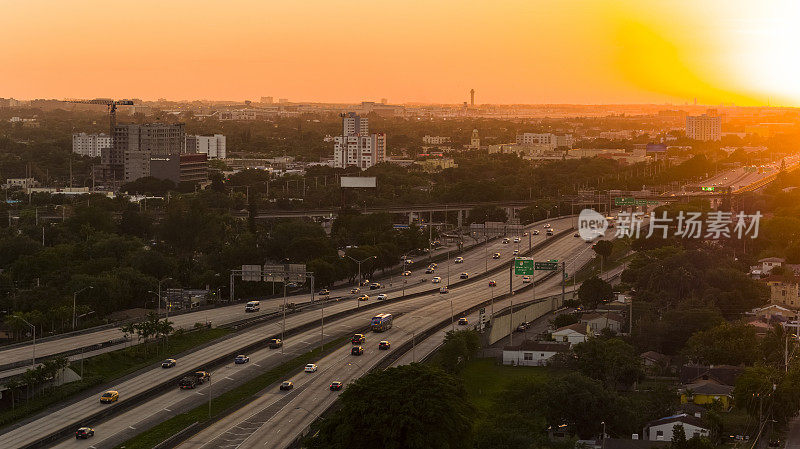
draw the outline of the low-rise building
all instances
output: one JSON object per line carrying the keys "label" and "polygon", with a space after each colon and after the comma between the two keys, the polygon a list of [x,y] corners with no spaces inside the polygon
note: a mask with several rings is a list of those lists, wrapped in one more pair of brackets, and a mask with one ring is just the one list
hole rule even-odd
{"label": "low-rise building", "polygon": [[207,157],[205,154],[189,153],[185,154],[175,154],[163,156],[154,156],[150,158],[150,176],[160,179],[167,179],[172,181],[177,184],[182,182],[195,183],[204,183],[208,181],[208,174]]}
{"label": "low-rise building", "polygon": [[422,140],[424,144],[433,145],[439,145],[449,143],[451,139],[450,137],[425,135]]}
{"label": "low-rise building", "polygon": [[566,342],[573,345],[585,342],[590,337],[594,335],[592,329],[587,324],[581,323],[577,323],[562,327],[554,331],[552,334],[553,339],[558,342]]}
{"label": "low-rise building", "polygon": [[692,403],[698,405],[711,405],[718,402],[724,410],[729,410],[733,403],[733,386],[720,384],[712,380],[705,380],[685,385],[681,388],[680,395],[681,404]]}
{"label": "low-rise building", "polygon": [[607,329],[616,333],[620,333],[623,329],[623,326],[626,321],[624,317],[616,313],[611,312],[603,313],[592,312],[590,313],[585,313],[581,316],[580,323],[588,325],[591,330],[596,334],[601,332],[602,330]]}
{"label": "low-rise building", "polygon": [[13,188],[28,189],[39,186],[39,182],[34,178],[7,178],[4,187],[6,189]]}
{"label": "low-rise building", "polygon": [[436,173],[449,168],[454,168],[458,166],[455,163],[453,158],[438,157],[440,158],[432,158],[414,162],[422,171],[430,173]]}
{"label": "low-rise building", "polygon": [[226,137],[221,134],[215,134],[213,135],[186,135],[186,152],[191,153],[207,154],[208,159],[226,159]]}
{"label": "low-rise building", "polygon": [[653,441],[672,441],[674,425],[682,426],[687,439],[694,437],[705,437],[709,436],[710,431],[702,420],[693,416],[684,413],[663,418],[649,422],[645,427],[644,434],[647,439]]}
{"label": "low-rise building", "polygon": [[777,304],[771,304],[760,308],[756,308],[751,311],[751,314],[761,319],[769,321],[774,320],[781,321],[796,318],[798,314],[796,311]]}
{"label": "low-rise building", "polygon": [[524,340],[521,344],[513,346],[507,346],[503,348],[503,364],[508,365],[535,366],[544,366],[556,354],[569,351],[570,343],[548,342],[542,342],[530,340]]}
{"label": "low-rise building", "polygon": [[762,280],[764,280],[770,289],[770,303],[776,305],[795,310],[800,308],[800,279],[794,276],[772,275]]}

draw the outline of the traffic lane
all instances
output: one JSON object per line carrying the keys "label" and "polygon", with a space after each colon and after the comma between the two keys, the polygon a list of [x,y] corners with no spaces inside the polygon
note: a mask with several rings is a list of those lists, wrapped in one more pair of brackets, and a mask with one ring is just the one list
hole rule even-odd
{"label": "traffic lane", "polygon": [[[92,397],[87,397],[82,401],[69,407],[66,413],[52,414],[18,430],[32,429],[39,433],[51,431],[69,424],[80,419],[80,418],[98,410],[98,404]],[[150,387],[149,376],[139,376],[122,385],[115,388],[121,391],[121,401],[125,400],[125,395],[131,396]],[[249,332],[243,335],[238,335],[231,338],[236,339],[235,343],[240,347],[258,340],[274,333],[278,333],[278,323],[272,323],[261,326],[260,330],[266,335],[252,335],[256,332]],[[195,357],[208,359],[208,355],[201,350],[179,360],[180,366],[194,366],[203,364],[202,360],[190,358]],[[313,311],[304,313],[290,315],[287,319],[287,327],[302,324],[300,321],[304,322],[308,321],[308,317],[302,316]],[[207,349],[213,351],[217,356],[225,353],[230,347],[234,347],[232,340],[221,343]],[[338,304],[333,307],[334,311],[348,307],[344,304]],[[405,306],[410,310],[418,307],[414,302]],[[557,248],[564,242],[557,242],[552,246]],[[460,295],[451,298],[455,301]],[[454,291],[449,295],[455,295]],[[156,371],[161,369],[156,367]]]}

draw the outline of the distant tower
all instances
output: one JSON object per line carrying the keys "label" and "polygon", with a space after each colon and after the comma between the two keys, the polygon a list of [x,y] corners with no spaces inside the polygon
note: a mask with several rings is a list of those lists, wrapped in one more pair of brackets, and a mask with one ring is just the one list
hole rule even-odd
{"label": "distant tower", "polygon": [[475,105],[475,100],[474,102],[475,96],[475,91],[476,90],[472,89],[470,91],[470,96],[471,98],[470,103],[471,107],[474,107]]}
{"label": "distant tower", "polygon": [[472,149],[480,149],[480,141],[479,134],[477,129],[474,129],[472,133],[470,147]]}

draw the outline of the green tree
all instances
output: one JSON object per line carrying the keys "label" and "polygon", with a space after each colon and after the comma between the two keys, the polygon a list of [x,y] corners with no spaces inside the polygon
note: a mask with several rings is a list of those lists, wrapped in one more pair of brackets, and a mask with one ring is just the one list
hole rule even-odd
{"label": "green tree", "polygon": [[707,330],[697,332],[689,339],[685,353],[690,359],[709,364],[725,364],[736,365],[745,364],[750,365],[760,358],[759,340],[756,334],[755,328],[744,323],[734,323],[724,322]]}
{"label": "green tree", "polygon": [[611,300],[613,295],[613,290],[610,284],[596,276],[592,276],[581,284],[578,291],[578,299],[585,309],[594,309],[600,304],[605,301]]}
{"label": "green tree", "polygon": [[462,380],[430,366],[418,364],[411,364],[369,374],[353,382],[339,397],[341,407],[320,423],[319,434],[307,440],[307,447],[333,449],[373,449],[377,447],[389,449],[451,449],[469,447],[472,433],[472,421],[476,413],[469,401]]}
{"label": "green tree", "polygon": [[594,379],[601,381],[610,388],[614,389],[621,388],[628,388],[642,377],[642,371],[641,362],[633,346],[629,345],[621,339],[617,338],[604,339],[600,338],[592,338],[576,345],[573,350],[575,357],[575,366],[583,374]]}
{"label": "green tree", "polygon": [[480,336],[476,331],[470,330],[459,330],[457,331],[448,331],[441,347],[438,352],[437,358],[438,364],[446,371],[450,373],[456,373],[463,369],[474,354],[480,347]]}

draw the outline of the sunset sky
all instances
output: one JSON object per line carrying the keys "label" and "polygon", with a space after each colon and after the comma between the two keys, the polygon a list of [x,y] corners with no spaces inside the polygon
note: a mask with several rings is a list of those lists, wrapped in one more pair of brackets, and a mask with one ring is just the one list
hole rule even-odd
{"label": "sunset sky", "polygon": [[787,0],[490,0],[329,1],[215,0],[124,1],[92,0],[0,0],[0,96],[20,99],[82,97],[255,100],[264,95],[298,101],[351,102],[388,98],[390,102],[459,103],[468,99],[469,88],[476,88],[476,103],[685,103],[696,97],[703,104],[733,103],[745,105],[800,105],[800,2]]}

